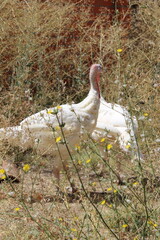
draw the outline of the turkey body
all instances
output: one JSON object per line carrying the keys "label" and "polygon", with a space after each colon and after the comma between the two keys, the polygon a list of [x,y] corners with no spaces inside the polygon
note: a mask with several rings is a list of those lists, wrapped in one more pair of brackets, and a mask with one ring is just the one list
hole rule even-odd
{"label": "turkey body", "polygon": [[18,146],[25,150],[31,148],[35,149],[38,154],[43,155],[49,155],[53,156],[53,172],[55,176],[59,182],[59,176],[60,170],[66,166],[67,164],[66,160],[69,158],[68,145],[70,152],[74,151],[75,145],[80,143],[81,139],[86,137],[88,133],[92,132],[96,125],[98,114],[99,107],[100,103],[100,94],[98,82],[100,77],[101,67],[99,64],[92,64],[90,71],[90,90],[88,96],[81,102],[77,104],[66,104],[52,108],[46,109],[39,112],[24,119],[18,126],[5,128],[0,128],[0,141],[6,141],[10,144],[14,146]]}
{"label": "turkey body", "polygon": [[136,149],[137,147],[135,135],[138,128],[138,124],[136,118],[133,116],[132,118],[128,111],[124,107],[117,104],[107,103],[101,96],[99,111],[96,127],[92,133],[92,138],[97,141],[101,139],[106,137],[113,138],[113,137],[118,139],[120,146],[123,151],[127,152],[131,149]]}

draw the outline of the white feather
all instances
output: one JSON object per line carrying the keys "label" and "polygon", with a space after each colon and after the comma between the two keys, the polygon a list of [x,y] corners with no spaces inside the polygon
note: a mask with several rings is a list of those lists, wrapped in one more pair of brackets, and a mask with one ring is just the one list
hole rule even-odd
{"label": "white feather", "polygon": [[[42,155],[46,154],[54,156],[54,161],[53,165],[56,170],[55,176],[59,179],[59,172],[62,167],[61,157],[65,163],[69,155],[65,144],[58,144],[57,148],[56,138],[59,137],[63,138],[61,131],[62,130],[54,131],[59,125],[59,122],[62,127],[65,137],[65,139],[71,151],[75,149],[75,144],[79,144],[82,137],[87,133],[91,133],[95,127],[98,115],[98,111],[100,102],[100,95],[98,83],[98,78],[102,67],[98,64],[92,64],[90,71],[90,83],[91,87],[88,96],[81,102],[77,104],[68,105],[70,104],[61,105],[59,109],[57,107],[43,110],[33,115],[28,117],[21,122],[19,126],[4,128],[0,129],[0,141],[7,140],[11,144],[15,146],[19,146],[24,149],[33,148],[37,151],[37,153]],[[52,112],[56,114],[48,114],[52,111]]]}
{"label": "white feather", "polygon": [[132,149],[137,149],[136,139],[135,136],[138,126],[138,124],[136,118],[131,116],[127,110],[127,109],[122,106],[115,104],[107,103],[101,96],[99,111],[96,127],[92,133],[92,138],[97,141],[98,141],[102,138],[107,137],[114,137],[118,139],[120,144],[120,147],[125,151],[129,151],[129,148],[126,147],[130,144]]}

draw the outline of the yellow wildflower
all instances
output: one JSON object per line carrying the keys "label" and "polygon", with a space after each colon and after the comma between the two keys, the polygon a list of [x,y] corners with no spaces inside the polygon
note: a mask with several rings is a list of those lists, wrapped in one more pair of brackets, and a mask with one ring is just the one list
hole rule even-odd
{"label": "yellow wildflower", "polygon": [[51,109],[47,110],[47,113],[50,114],[57,114],[59,112],[57,111],[63,108],[61,106],[57,106],[53,109]]}
{"label": "yellow wildflower", "polygon": [[78,164],[81,165],[82,163],[82,161],[80,160],[78,160]]}
{"label": "yellow wildflower", "polygon": [[6,179],[6,175],[2,175],[1,178],[2,180]]}
{"label": "yellow wildflower", "polygon": [[20,209],[19,207],[15,207],[17,208],[13,208],[15,209],[13,210],[17,212],[21,210]]}
{"label": "yellow wildflower", "polygon": [[81,147],[77,144],[75,144],[75,150],[80,151]]}
{"label": "yellow wildflower", "polygon": [[133,186],[137,186],[139,183],[140,182],[135,182],[134,181]]}
{"label": "yellow wildflower", "polygon": [[108,191],[112,191],[113,189],[111,187],[106,190]]}
{"label": "yellow wildflower", "polygon": [[72,233],[73,232],[76,232],[78,230],[74,228],[71,228]]}
{"label": "yellow wildflower", "polygon": [[158,225],[152,221],[150,219],[147,223],[150,225],[151,225],[156,228]]}
{"label": "yellow wildflower", "polygon": [[106,139],[107,138],[102,138],[100,141],[101,143],[105,141]]}
{"label": "yellow wildflower", "polygon": [[58,109],[62,109],[62,107],[58,105],[56,108]]}
{"label": "yellow wildflower", "polygon": [[132,146],[129,144],[128,144],[124,147],[127,149],[128,149]]}
{"label": "yellow wildflower", "polygon": [[113,146],[110,144],[108,144],[106,148],[108,149],[106,150],[110,150]]}
{"label": "yellow wildflower", "polygon": [[60,142],[62,138],[60,136],[56,138],[56,143]]}
{"label": "yellow wildflower", "polygon": [[62,218],[58,218],[59,221],[63,221],[63,219]]}
{"label": "yellow wildflower", "polygon": [[86,161],[87,164],[91,162],[91,159],[89,159],[87,160]]}
{"label": "yellow wildflower", "polygon": [[127,228],[129,226],[127,224],[123,224],[122,226],[123,228]]}
{"label": "yellow wildflower", "polygon": [[116,50],[118,51],[116,52],[120,53],[124,50],[120,48]]}
{"label": "yellow wildflower", "polygon": [[101,201],[101,205],[104,205],[106,202],[106,200],[102,200],[104,201]]}
{"label": "yellow wildflower", "polygon": [[114,206],[111,204],[107,205],[111,208]]}
{"label": "yellow wildflower", "polygon": [[30,169],[31,168],[29,164],[25,164],[23,167],[23,171],[26,172],[28,172]]}
{"label": "yellow wildflower", "polygon": [[56,131],[60,130],[60,128],[61,127],[57,126],[55,128]]}
{"label": "yellow wildflower", "polygon": [[142,114],[146,117],[148,116],[148,113],[146,113]]}
{"label": "yellow wildflower", "polygon": [[117,193],[117,192],[116,188],[113,192],[116,193]]}
{"label": "yellow wildflower", "polygon": [[153,224],[154,227],[156,228],[158,225],[157,224]]}
{"label": "yellow wildflower", "polygon": [[51,109],[46,112],[49,114],[53,114],[54,113],[53,109]]}
{"label": "yellow wildflower", "polygon": [[139,240],[138,236],[134,237],[134,239],[132,240]]}
{"label": "yellow wildflower", "polygon": [[92,186],[95,186],[96,184],[96,182],[94,182],[93,181]]}
{"label": "yellow wildflower", "polygon": [[5,174],[5,170],[4,169],[0,169],[0,174]]}

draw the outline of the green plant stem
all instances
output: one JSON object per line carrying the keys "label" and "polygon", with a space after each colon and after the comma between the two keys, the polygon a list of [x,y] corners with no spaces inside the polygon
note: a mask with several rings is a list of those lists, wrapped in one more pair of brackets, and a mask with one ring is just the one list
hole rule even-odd
{"label": "green plant stem", "polygon": [[[61,128],[61,132],[64,139],[65,140],[64,143],[68,152],[73,165],[75,169],[80,182],[83,190],[85,194],[85,195],[98,214],[100,216],[101,220],[103,223],[113,235],[115,238],[119,240],[118,236],[116,235],[106,222],[103,217],[101,213],[91,199],[88,195],[83,183],[78,170],[75,163],[74,162],[73,158],[67,143],[66,140],[65,135],[63,129],[64,128]],[[59,126],[61,126],[60,122],[58,118],[58,115],[57,117],[57,121],[58,119]]]}

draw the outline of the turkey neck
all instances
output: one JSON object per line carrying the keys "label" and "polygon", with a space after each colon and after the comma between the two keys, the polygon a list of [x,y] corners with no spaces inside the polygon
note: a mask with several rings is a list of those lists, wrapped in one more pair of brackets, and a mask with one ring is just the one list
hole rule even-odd
{"label": "turkey neck", "polygon": [[100,73],[96,73],[91,71],[89,76],[90,80],[90,90],[89,95],[91,91],[93,93],[96,95],[100,98],[100,92],[99,83],[100,77]]}
{"label": "turkey neck", "polygon": [[88,96],[81,102],[75,105],[79,108],[80,108],[84,109],[82,110],[89,114],[93,114],[95,117],[98,115],[98,111],[100,103],[100,93],[99,86],[98,81],[99,83],[100,74],[93,71],[91,71],[89,76],[90,80],[90,90]]}

